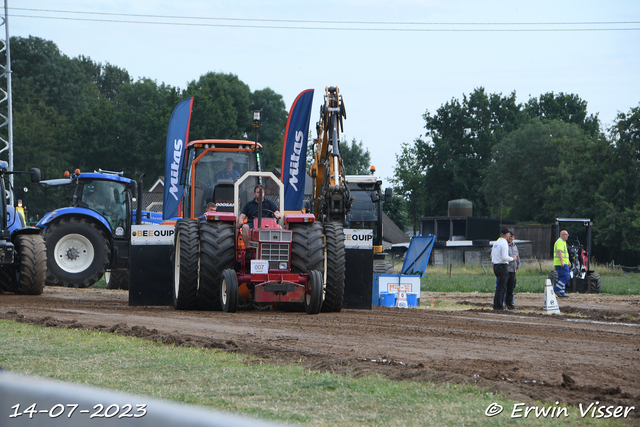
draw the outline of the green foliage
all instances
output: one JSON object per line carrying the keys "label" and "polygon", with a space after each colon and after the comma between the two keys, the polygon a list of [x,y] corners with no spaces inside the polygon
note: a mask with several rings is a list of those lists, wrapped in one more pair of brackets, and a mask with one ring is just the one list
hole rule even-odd
{"label": "green foliage", "polygon": [[[251,111],[260,110],[261,114],[261,125],[258,129],[258,141],[262,145],[264,154],[264,167],[266,171],[271,171],[276,168],[280,169],[282,165],[282,154],[285,128],[288,116],[282,96],[276,93],[271,88],[264,88],[266,89],[254,91],[251,96]],[[254,138],[255,131],[252,129],[248,134],[250,139]]]}
{"label": "green foliage", "polygon": [[[13,81],[14,132],[14,170],[23,170],[38,166],[41,170],[43,179],[60,178],[65,170],[93,171],[99,168],[124,172],[125,176],[136,179],[144,172],[147,176],[147,183],[163,175],[167,127],[172,111],[181,99],[195,96],[189,139],[235,138],[253,137],[252,110],[261,108],[263,125],[260,129],[260,141],[264,144],[268,170],[280,166],[283,134],[287,115],[282,97],[268,88],[253,92],[234,74],[208,73],[191,82],[184,91],[143,77],[134,82],[127,71],[109,63],[103,65],[83,56],[70,58],[60,52],[54,42],[31,36],[27,38],[11,38]],[[29,216],[35,219],[47,212],[67,204],[59,191],[45,190],[30,183],[27,175],[17,175],[15,181],[16,194],[29,208]],[[26,186],[29,190],[28,194],[20,191]]]}
{"label": "green foliage", "polygon": [[387,216],[394,222],[394,224],[404,232],[409,224],[409,219],[407,213],[406,200],[399,195],[394,193],[393,196],[392,201],[389,203],[383,201],[382,205],[382,209]]}
{"label": "green foliage", "polygon": [[369,150],[365,148],[362,141],[358,143],[354,137],[350,144],[346,142],[340,146],[344,166],[346,175],[369,175],[370,173],[371,159]]}

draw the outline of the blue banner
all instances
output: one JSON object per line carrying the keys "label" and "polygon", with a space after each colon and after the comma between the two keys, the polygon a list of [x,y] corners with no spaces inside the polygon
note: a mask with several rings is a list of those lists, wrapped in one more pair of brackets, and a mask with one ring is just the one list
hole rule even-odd
{"label": "blue banner", "polygon": [[184,162],[183,158],[188,141],[190,120],[192,111],[193,97],[190,97],[181,101],[174,109],[171,116],[168,128],[166,144],[164,179],[163,210],[163,220],[181,216],[179,209],[183,193],[183,186],[179,184]]}
{"label": "blue banner", "polygon": [[308,89],[299,94],[292,105],[286,125],[283,148],[283,154],[281,172],[281,180],[284,185],[284,210],[301,210],[304,196],[306,169],[306,156],[310,118],[314,89]]}

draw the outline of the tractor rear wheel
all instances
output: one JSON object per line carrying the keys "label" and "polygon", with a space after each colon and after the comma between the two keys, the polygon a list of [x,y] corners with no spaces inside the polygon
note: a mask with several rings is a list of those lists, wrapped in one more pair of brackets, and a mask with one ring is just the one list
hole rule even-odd
{"label": "tractor rear wheel", "polygon": [[38,295],[42,294],[45,285],[47,266],[46,245],[44,239],[41,235],[19,235],[15,241],[17,254],[20,258],[19,279],[15,290],[15,294]]}
{"label": "tractor rear wheel", "polygon": [[323,229],[320,223],[313,222],[304,224],[291,224],[290,230],[292,231],[291,262],[291,271],[294,273],[303,274],[315,270],[322,272],[324,271],[324,234]]}
{"label": "tractor rear wheel", "polygon": [[197,298],[198,309],[222,311],[221,289],[223,272],[227,269],[234,269],[236,253],[234,225],[230,223],[212,222],[201,220],[199,225],[200,247],[199,257],[200,261],[200,271]]}
{"label": "tractor rear wheel", "polygon": [[589,293],[600,293],[601,291],[601,278],[599,274],[597,273],[592,273],[590,276],[590,286],[588,290]]}
{"label": "tractor rear wheel", "polygon": [[316,270],[309,271],[308,280],[308,284],[309,292],[305,296],[305,310],[307,314],[318,314],[322,306],[323,300],[323,281],[322,274]]}
{"label": "tractor rear wheel", "polygon": [[179,219],[176,224],[174,242],[174,257],[173,282],[174,286],[173,299],[173,305],[176,310],[195,310],[197,307],[196,302],[198,282],[198,237],[197,222],[192,219]]}
{"label": "tractor rear wheel", "polygon": [[13,292],[12,275],[8,270],[0,270],[0,293],[3,292]]}
{"label": "tractor rear wheel", "polygon": [[104,275],[105,287],[108,289],[117,289],[128,290],[130,281],[130,275],[128,270],[107,270]]}
{"label": "tractor rear wheel", "polygon": [[[292,233],[291,260],[291,273],[306,274],[314,270],[324,272],[324,232],[321,224],[316,222],[310,223],[294,223],[289,226]],[[304,304],[282,304],[285,310],[302,312],[305,308]],[[321,280],[321,298],[323,298],[324,290],[323,280]]]}
{"label": "tractor rear wheel", "polygon": [[346,256],[344,240],[344,233],[342,225],[336,222],[329,222],[324,224],[324,232],[326,240],[327,262],[327,270],[325,297],[322,307],[322,312],[340,312],[342,308],[344,293],[345,282]]}
{"label": "tractor rear wheel", "polygon": [[43,235],[46,242],[47,272],[46,285],[51,286],[62,286],[84,288],[91,286],[102,277],[109,263],[111,252],[107,236],[93,223],[86,220],[73,217],[60,219],[57,223],[52,224],[44,230]]}
{"label": "tractor rear wheel", "polygon": [[222,309],[224,312],[235,313],[237,309],[239,297],[237,276],[235,270],[231,269],[227,269],[223,271],[221,286],[221,299]]}

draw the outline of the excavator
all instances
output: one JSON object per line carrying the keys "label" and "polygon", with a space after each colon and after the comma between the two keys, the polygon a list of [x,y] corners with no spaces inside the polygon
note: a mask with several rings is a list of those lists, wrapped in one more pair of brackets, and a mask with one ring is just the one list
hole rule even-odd
{"label": "excavator", "polygon": [[310,208],[316,219],[324,223],[329,222],[336,222],[345,225],[347,214],[353,202],[349,189],[345,181],[345,172],[340,147],[340,133],[343,129],[343,119],[346,119],[346,112],[343,100],[337,87],[327,87],[325,91],[324,102],[320,109],[320,118],[316,125],[317,137],[313,141],[313,162],[309,173],[313,181],[313,191],[310,203]]}
{"label": "excavator", "polygon": [[346,216],[353,202],[350,192],[345,180],[345,171],[340,148],[340,133],[343,129],[343,119],[346,119],[346,110],[338,87],[325,87],[324,103],[320,108],[320,118],[316,125],[317,136],[313,141],[313,163],[310,169],[309,174],[313,181],[311,198],[309,204],[310,212],[314,214],[317,221],[322,223],[326,242],[326,280],[323,311],[340,311],[343,301],[346,264],[346,257],[343,228],[346,222]]}

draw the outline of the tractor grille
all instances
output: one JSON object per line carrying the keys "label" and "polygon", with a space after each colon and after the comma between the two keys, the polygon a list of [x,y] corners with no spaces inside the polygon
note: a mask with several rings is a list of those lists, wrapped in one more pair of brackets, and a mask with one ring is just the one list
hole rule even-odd
{"label": "tractor grille", "polygon": [[289,244],[275,243],[261,243],[261,254],[260,259],[269,261],[269,270],[283,270],[280,268],[281,262],[286,264],[285,270],[288,270],[289,256]]}

